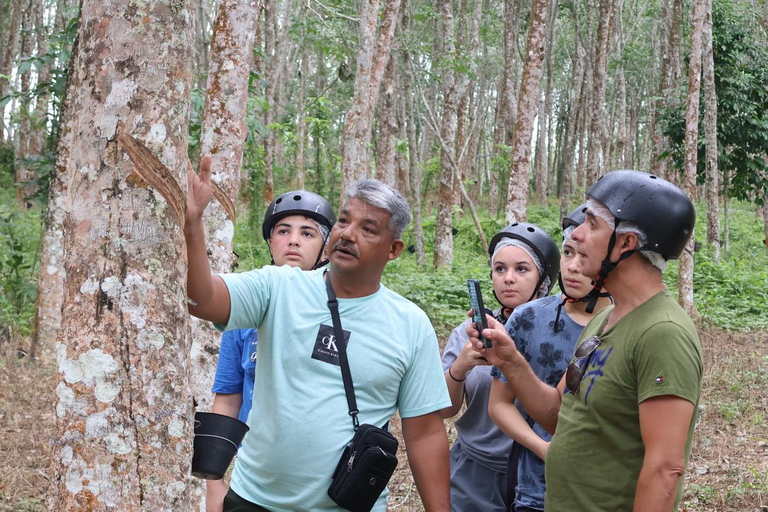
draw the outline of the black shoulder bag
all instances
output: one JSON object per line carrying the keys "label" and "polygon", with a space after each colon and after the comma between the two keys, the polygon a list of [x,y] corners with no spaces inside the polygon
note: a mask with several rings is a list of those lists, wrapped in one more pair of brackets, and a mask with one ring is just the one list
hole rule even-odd
{"label": "black shoulder bag", "polygon": [[359,424],[358,413],[351,374],[338,309],[338,302],[332,287],[330,275],[326,274],[326,284],[328,296],[328,306],[330,310],[339,354],[341,371],[349,410],[355,432],[352,439],[345,448],[334,472],[328,494],[334,502],[343,508],[352,512],[369,512],[385,488],[397,465],[396,452],[399,444],[394,436],[386,430],[370,424]]}

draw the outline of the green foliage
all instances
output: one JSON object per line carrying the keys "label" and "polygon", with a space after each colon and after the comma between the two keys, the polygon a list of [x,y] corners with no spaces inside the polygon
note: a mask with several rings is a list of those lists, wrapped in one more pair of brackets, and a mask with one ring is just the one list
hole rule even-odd
{"label": "green foliage", "polygon": [[40,213],[34,209],[20,211],[15,204],[15,192],[13,188],[8,189],[2,188],[0,192],[0,324],[6,323],[15,326],[23,334],[30,334],[33,322],[37,279],[35,267],[40,237]]}
{"label": "green foliage", "polygon": [[[725,183],[724,188],[731,197],[746,200],[754,200],[760,205],[764,199],[758,191],[768,192],[768,176],[765,155],[768,150],[768,50],[754,32],[756,25],[748,23],[745,17],[737,11],[731,0],[719,0],[713,3],[713,44],[717,101],[718,167],[730,173],[730,183]],[[681,85],[676,98],[671,100],[660,118],[663,131],[669,138],[672,148],[670,153],[677,168],[682,170],[685,162],[685,115],[687,90]],[[705,145],[703,124],[699,129],[697,174],[699,183],[703,183],[705,178]],[[704,113],[703,92],[700,96],[700,111]],[[703,113],[700,117],[700,125],[704,119]]]}

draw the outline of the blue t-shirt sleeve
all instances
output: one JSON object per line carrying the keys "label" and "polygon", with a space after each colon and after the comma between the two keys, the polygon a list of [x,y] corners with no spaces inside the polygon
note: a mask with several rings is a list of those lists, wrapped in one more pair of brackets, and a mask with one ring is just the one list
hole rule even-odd
{"label": "blue t-shirt sleeve", "polygon": [[215,377],[212,389],[213,393],[223,393],[227,394],[242,393],[243,389],[244,372],[242,365],[243,351],[249,348],[244,346],[247,341],[242,335],[244,333],[240,330],[225,332],[222,337]]}

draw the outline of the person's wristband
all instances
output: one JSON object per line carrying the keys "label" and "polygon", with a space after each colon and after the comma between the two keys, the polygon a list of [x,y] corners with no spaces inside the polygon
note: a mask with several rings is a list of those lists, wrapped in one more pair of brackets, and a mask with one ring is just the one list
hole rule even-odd
{"label": "person's wristband", "polygon": [[452,367],[452,366],[448,368],[448,373],[451,378],[452,379],[457,382],[463,382],[466,380],[466,376],[462,379],[458,379],[454,376],[453,376],[451,371]]}

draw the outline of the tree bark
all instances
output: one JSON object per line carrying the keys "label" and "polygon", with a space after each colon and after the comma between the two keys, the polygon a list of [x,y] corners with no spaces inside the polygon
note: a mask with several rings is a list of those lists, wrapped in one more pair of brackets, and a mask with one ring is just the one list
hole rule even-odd
{"label": "tree bark", "polygon": [[390,56],[396,23],[399,14],[400,0],[385,0],[381,24],[378,23],[379,15],[378,10],[379,0],[361,1],[359,28],[359,36],[353,97],[352,104],[345,117],[341,146],[342,160],[341,164],[342,180],[342,195],[349,185],[370,174],[370,149],[372,121],[379,94],[379,87]]}
{"label": "tree bark", "polygon": [[589,140],[587,168],[587,185],[595,182],[599,176],[606,160],[602,150],[605,137],[605,99],[606,95],[608,58],[610,53],[611,40],[613,21],[617,8],[615,0],[600,0],[599,20],[595,55],[593,85],[593,94],[589,119]]}
{"label": "tree bark", "polygon": [[[405,110],[407,126],[408,148],[408,164],[410,184],[410,199],[413,218],[414,242],[417,264],[421,266],[426,265],[422,213],[421,190],[421,167],[419,161],[419,155],[416,123],[415,102],[413,87],[412,65],[410,52],[408,48],[404,48],[402,52],[403,72],[403,95],[405,99]],[[411,26],[410,9],[410,0],[406,0],[403,6],[402,23],[403,31],[408,32]]]}
{"label": "tree bark", "polygon": [[62,174],[68,176],[63,227],[65,271],[62,323],[56,345],[59,381],[56,391],[57,434],[54,440],[54,477],[49,494],[50,510],[190,511],[188,487],[193,425],[189,380],[189,328],[186,304],[186,255],[183,233],[170,204],[131,172],[134,168],[117,142],[118,122],[144,142],[172,173],[183,197],[186,191],[188,100],[193,83],[194,8],[191,3],[151,4],[137,11],[131,5],[84,0],[80,16],[80,29],[69,91],[70,109],[60,143]]}
{"label": "tree bark", "polygon": [[[9,94],[11,85],[9,79],[5,77],[10,77],[14,61],[17,55],[21,30],[22,8],[23,0],[9,0],[9,10],[7,14],[7,32],[5,36],[2,55],[0,53],[0,98]],[[0,105],[0,144],[10,139],[9,126],[6,125],[5,118],[5,105]]]}
{"label": "tree bark", "polygon": [[397,85],[396,59],[390,58],[382,81],[379,102],[378,128],[379,136],[376,147],[376,169],[375,178],[393,187],[396,187],[395,149],[399,130],[397,115],[396,89]]}
{"label": "tree bark", "polygon": [[720,259],[720,229],[719,206],[719,172],[717,159],[718,153],[717,128],[717,99],[715,85],[712,34],[712,13],[709,9],[706,16],[703,39],[704,43],[703,58],[703,79],[705,114],[704,124],[706,141],[706,193],[707,215],[707,242],[713,249],[716,261]]}
{"label": "tree bark", "polygon": [[507,224],[519,221],[525,221],[528,198],[528,191],[533,123],[537,115],[543,70],[543,64],[547,22],[548,16],[549,0],[532,0],[531,10],[520,91],[518,101],[518,109],[511,155],[511,163],[505,216]]}
{"label": "tree bark", "polygon": [[[686,122],[684,191],[694,202],[696,198],[696,177],[698,140],[699,102],[702,66],[702,39],[706,15],[710,5],[709,0],[695,0],[692,7],[691,22],[692,29],[691,34]],[[680,257],[679,288],[679,300],[681,305],[691,317],[695,318],[697,314],[693,299],[693,281],[694,263],[693,259],[695,236],[695,229]]]}
{"label": "tree bark", "polygon": [[[14,138],[15,156],[15,168],[16,198],[18,206],[23,209],[32,206],[31,197],[38,191],[35,183],[36,177],[33,170],[29,168],[31,129],[30,97],[31,69],[27,69],[20,73],[21,108],[19,126]],[[20,53],[19,58],[28,59],[32,57],[35,45],[34,33],[35,11],[41,7],[39,3],[28,0],[22,2],[22,9]]]}

